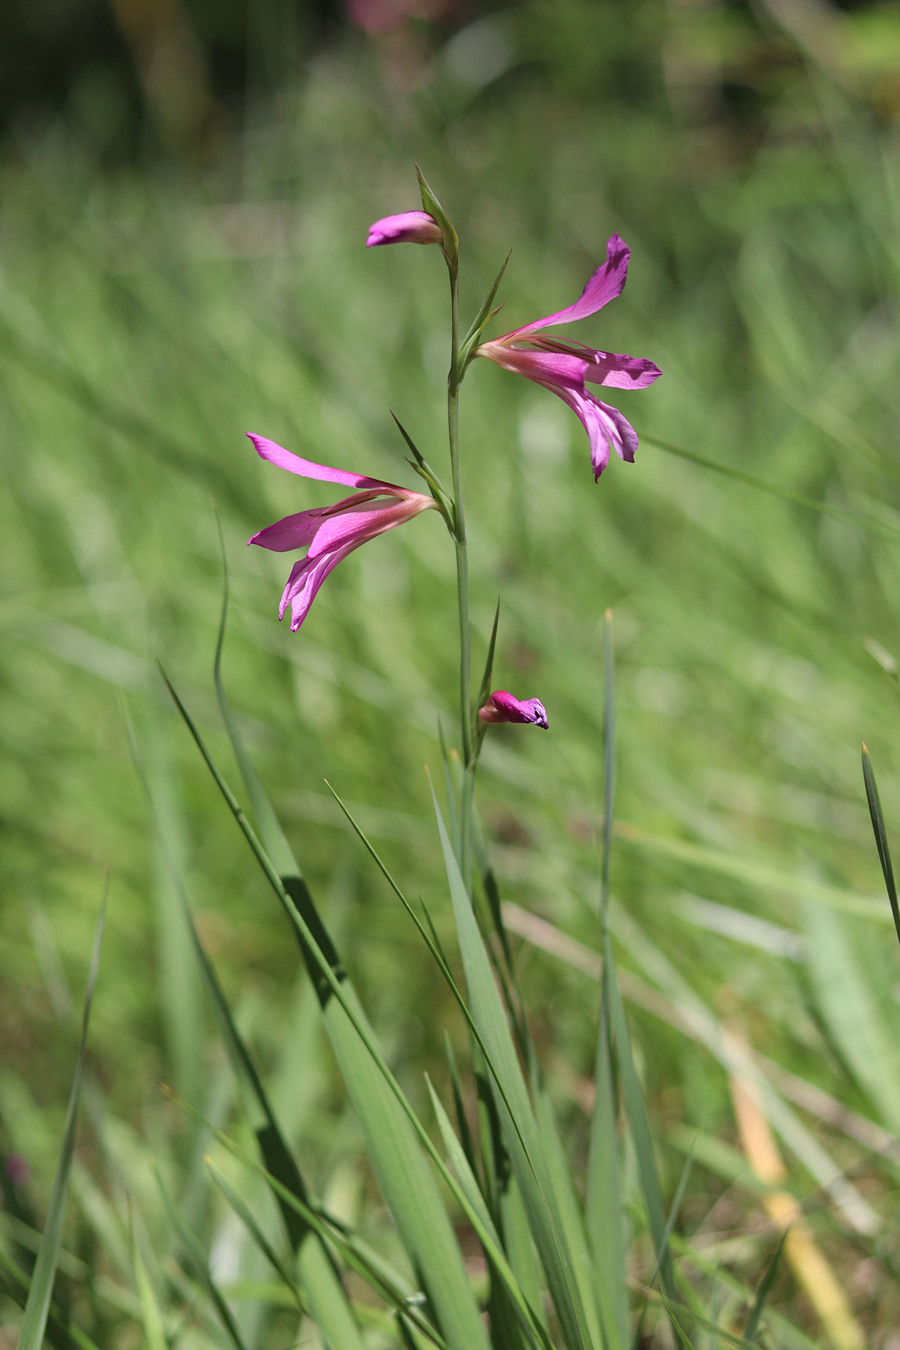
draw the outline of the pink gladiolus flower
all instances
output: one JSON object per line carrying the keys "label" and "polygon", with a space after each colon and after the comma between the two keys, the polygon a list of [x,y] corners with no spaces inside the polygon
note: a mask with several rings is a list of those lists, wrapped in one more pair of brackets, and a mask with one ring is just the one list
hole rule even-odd
{"label": "pink gladiolus flower", "polygon": [[358,546],[403,523],[424,511],[438,506],[432,497],[380,480],[324,466],[301,458],[266,438],[247,433],[262,458],[288,471],[304,477],[342,484],[361,490],[331,506],[303,511],[286,517],[255,534],[248,542],[280,553],[307,546],[307,555],[294,563],[280,602],[279,619],[283,618],[287,605],[291,606],[291,631],[296,632],[303,622],[320,587],[331,571]]}
{"label": "pink gladiolus flower", "polygon": [[642,389],[653,383],[663,373],[652,361],[596,350],[569,340],[534,335],[551,325],[576,321],[594,313],[620,294],[625,284],[630,250],[617,233],[608,240],[606,262],[595,271],[577,302],[560,311],[477,347],[474,354],[487,358],[509,370],[523,375],[561,397],[576,413],[587,430],[596,481],[607,465],[611,448],[627,461],[632,463],[639,439],[623,414],[586,390],[586,382],[624,389]]}
{"label": "pink gladiolus flower", "polygon": [[491,693],[487,703],[479,711],[478,717],[485,723],[492,724],[507,722],[535,724],[543,729],[548,729],[548,718],[544,707],[539,699],[518,700],[508,691],[498,690]]}
{"label": "pink gladiolus flower", "polygon": [[378,220],[370,227],[366,243],[367,247],[403,242],[412,242],[420,244],[443,244],[443,232],[431,215],[423,211],[410,211]]}

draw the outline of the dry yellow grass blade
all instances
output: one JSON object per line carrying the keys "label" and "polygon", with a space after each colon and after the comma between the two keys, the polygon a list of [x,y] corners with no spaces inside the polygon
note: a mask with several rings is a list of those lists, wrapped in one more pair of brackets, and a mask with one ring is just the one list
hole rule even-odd
{"label": "dry yellow grass blade", "polygon": [[[797,1199],[778,1185],[786,1180],[787,1174],[774,1134],[761,1105],[757,1085],[751,1078],[736,1071],[728,1076],[736,1120],[744,1152],[754,1173],[760,1181],[770,1188],[761,1200],[772,1222],[780,1232],[786,1231],[784,1254],[797,1279],[807,1294],[827,1335],[837,1350],[865,1350],[866,1338],[850,1307],[835,1271],[814,1240]],[[726,1034],[745,1052],[747,1047],[732,1030]]]}

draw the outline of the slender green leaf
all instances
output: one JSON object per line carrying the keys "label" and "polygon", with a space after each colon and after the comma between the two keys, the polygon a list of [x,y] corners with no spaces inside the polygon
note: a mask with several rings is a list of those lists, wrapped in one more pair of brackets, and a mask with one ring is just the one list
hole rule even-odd
{"label": "slender green leaf", "polygon": [[453,1350],[487,1350],[486,1335],[447,1212],[415,1137],[425,1146],[446,1177],[450,1175],[383,1058],[354,991],[295,864],[291,875],[282,879],[217,768],[193,722],[170,682],[166,681],[178,709],[227,804],[296,931],[300,946],[319,998],[326,1027],[349,1096],[364,1133],[376,1175],[407,1252],[421,1274],[441,1330]]}
{"label": "slender green leaf", "polygon": [[[617,1088],[609,984],[602,980],[594,1080],[594,1092],[585,1204],[586,1226],[596,1266],[597,1296],[606,1344],[610,1350],[624,1350],[628,1336],[625,1217],[622,1204],[619,1149],[617,1135]],[[612,615],[608,609],[604,617],[604,793],[600,895],[601,941],[607,942],[609,929],[609,897],[615,789],[615,675]]]}
{"label": "slender green leaf", "polygon": [[452,499],[443,486],[437,473],[425,459],[404,427],[395,414],[391,411],[391,416],[414,458],[411,466],[428,484],[452,535],[454,531],[454,509]]}
{"label": "slender green leaf", "polygon": [[[44,1344],[58,1350],[69,1350],[72,1344],[83,1350],[98,1350],[96,1343],[67,1318],[62,1317],[55,1307],[51,1304],[47,1321]],[[24,1308],[27,1302],[27,1293],[30,1283],[28,1273],[23,1269],[0,1247],[0,1268],[8,1278],[3,1289],[19,1307]]]}
{"label": "slender green leaf", "polygon": [[193,1274],[205,1291],[216,1312],[228,1338],[236,1350],[247,1350],[236,1321],[224,1297],[212,1277],[207,1256],[197,1236],[186,1222],[174,1201],[156,1166],[152,1164],[154,1173],[166,1213],[178,1237],[182,1254],[182,1261]]}
{"label": "slender green leaf", "polygon": [[785,1229],[777,1246],[767,1266],[748,1317],[744,1332],[745,1341],[758,1344],[758,1331],[760,1323],[781,1259],[784,1246],[789,1230]]}
{"label": "slender green leaf", "polygon": [[[470,1166],[464,1150],[429,1079],[428,1087],[443,1142],[450,1162],[467,1196],[496,1245],[497,1250],[502,1250],[501,1240],[495,1228],[475,1175]],[[528,1344],[552,1350],[540,1312],[540,1291],[535,1281],[528,1289],[521,1288],[514,1273],[515,1263],[496,1272],[501,1276],[505,1294],[509,1299],[521,1330],[526,1334]]]}
{"label": "slender green leaf", "polygon": [[669,444],[645,432],[643,439],[668,453],[684,459],[753,488],[846,524],[854,524],[887,542],[895,544],[900,543],[900,531],[875,517],[851,508],[839,508],[795,492],[765,482],[743,471],[709,459],[694,452]]}
{"label": "slender green leaf", "polygon": [[900,910],[885,826],[875,777],[867,747],[862,744],[862,763],[866,795],[882,871],[898,938],[900,941]]}
{"label": "slender green leaf", "polygon": [[497,1109],[509,1155],[521,1191],[534,1241],[538,1249],[567,1346],[580,1347],[592,1345],[554,1199],[547,1166],[541,1152],[539,1135],[515,1048],[485,948],[436,799],[432,793],[466,977],[468,1001],[481,1038],[490,1056],[491,1081],[497,1092]]}
{"label": "slender green leaf", "polygon": [[443,251],[449,267],[454,272],[458,265],[458,236],[441,204],[426,180],[417,163],[416,171],[423,207],[435,220],[443,232]]}
{"label": "slender green leaf", "polygon": [[[542,1306],[544,1283],[541,1266],[532,1236],[520,1189],[510,1166],[501,1141],[498,1141],[498,1155],[502,1163],[498,1180],[497,1206],[505,1250],[518,1285],[530,1307],[537,1311],[543,1334],[546,1338],[546,1315]],[[511,1340],[517,1329],[512,1326],[510,1314],[513,1312],[507,1290],[492,1284],[491,1316],[503,1325],[507,1341]]]}
{"label": "slender green leaf", "polygon": [[461,372],[472,358],[472,354],[482,332],[489,322],[499,311],[501,307],[493,308],[493,304],[511,256],[511,250],[507,255],[501,267],[460,345],[460,366]]}
{"label": "slender green leaf", "polygon": [[656,1169],[652,1141],[639,1082],[632,1055],[629,1034],[617,982],[611,940],[606,936],[603,980],[608,989],[610,1016],[626,1114],[635,1150],[642,1190],[647,1211],[650,1232],[659,1265],[659,1272],[663,1288],[670,1303],[675,1297],[674,1279],[670,1254],[667,1249],[666,1221]]}
{"label": "slender green leaf", "polygon": [[594,1102],[592,1114],[585,1201],[585,1219],[596,1269],[597,1293],[608,1350],[623,1350],[628,1342],[628,1303],[626,1277],[627,1246],[620,1174],[621,1169],[617,1133],[617,1085],[614,1072],[613,1042],[608,998],[605,987],[601,991],[600,1013],[594,1079]]}
{"label": "slender green leaf", "polygon": [[[277,1254],[245,1203],[236,1193],[223,1174],[211,1159],[207,1158],[206,1163],[213,1180],[250,1235],[255,1244],[281,1279],[299,1309],[308,1313],[312,1311],[301,1290],[286,1265]],[[348,1327],[351,1337],[358,1330],[351,1318]]]}
{"label": "slender green leaf", "polygon": [[163,1314],[154,1288],[141,1253],[139,1244],[136,1239],[133,1243],[132,1259],[142,1310],[142,1325],[146,1350],[169,1350],[169,1343],[166,1335]]}
{"label": "slender green leaf", "polygon": [[[274,1193],[295,1209],[305,1226],[317,1235],[324,1251],[333,1246],[343,1263],[363,1279],[394,1311],[408,1315],[429,1339],[442,1347],[446,1347],[444,1340],[419,1310],[424,1295],[405,1286],[403,1279],[342,1224],[326,1213],[301,1199],[287,1189],[259,1163],[246,1154],[222,1132],[206,1121],[207,1127],[225,1149],[245,1167],[264,1180]],[[202,1116],[190,1104],[170,1093],[171,1097],[190,1115],[202,1120]],[[213,1163],[208,1165],[216,1171]]]}
{"label": "slender green leaf", "polygon": [[550,1099],[542,1083],[534,1088],[535,1111],[543,1149],[548,1165],[551,1182],[567,1245],[572,1257],[575,1275],[593,1342],[599,1346],[603,1343],[596,1273],[588,1243],[584,1219],[576,1192],[571,1160],[562,1142]]}
{"label": "slender green leaf", "polygon": [[[238,1083],[247,1117],[253,1127],[265,1166],[289,1190],[302,1199],[307,1199],[307,1187],[289,1150],[251,1055],[235,1023],[213,967],[201,942],[179,879],[173,868],[173,877],[196,958]],[[281,1203],[282,1216],[319,1326],[336,1344],[351,1350],[362,1345],[350,1312],[346,1293],[327,1252],[321,1248],[319,1237],[309,1233],[296,1210]],[[220,630],[221,640],[227,603],[227,580]],[[133,751],[141,778],[144,772],[134,743]],[[153,807],[155,803],[145,778],[144,785]],[[221,648],[220,644],[217,654],[217,675]],[[224,690],[220,686],[220,697],[225,702]]]}
{"label": "slender green leaf", "polygon": [[98,971],[107,904],[109,879],[107,874],[105,891],[96,925],[83,1009],[81,1033],[60,1153],[41,1240],[26,1303],[18,1345],[20,1350],[41,1350],[52,1302],[74,1150],[77,1115],[85,1057],[91,1007]]}

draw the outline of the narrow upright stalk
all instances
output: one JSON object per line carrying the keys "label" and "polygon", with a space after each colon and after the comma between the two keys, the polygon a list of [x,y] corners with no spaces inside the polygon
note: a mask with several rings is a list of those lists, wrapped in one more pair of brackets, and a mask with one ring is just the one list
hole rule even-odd
{"label": "narrow upright stalk", "polygon": [[448,431],[454,502],[454,535],[456,551],[459,630],[460,638],[460,701],[462,754],[464,767],[468,766],[472,753],[472,732],[470,682],[470,639],[468,605],[468,571],[466,530],[462,496],[459,454],[459,392],[458,269],[452,266],[449,270],[451,290],[451,361],[448,382]]}
{"label": "narrow upright stalk", "polygon": [[454,503],[454,535],[456,555],[460,664],[460,707],[463,780],[460,820],[460,868],[467,885],[471,880],[472,795],[474,771],[472,713],[470,683],[470,626],[469,622],[467,542],[462,493],[459,451],[459,351],[458,308],[458,265],[449,266],[451,294],[451,357],[448,381],[448,431]]}

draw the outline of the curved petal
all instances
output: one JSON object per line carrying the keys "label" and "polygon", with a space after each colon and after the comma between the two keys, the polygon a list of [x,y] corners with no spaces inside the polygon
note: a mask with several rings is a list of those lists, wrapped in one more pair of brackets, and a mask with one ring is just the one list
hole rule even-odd
{"label": "curved petal", "polygon": [[247,432],[260,457],[283,469],[307,478],[338,483],[349,487],[394,489],[395,485],[380,480],[325,466],[304,459],[285,449],[270,439]]}
{"label": "curved petal", "polygon": [[322,522],[309,549],[308,558],[314,559],[333,549],[342,549],[349,545],[351,549],[402,523],[418,512],[419,508],[411,510],[408,502],[392,502],[391,504],[363,511],[334,515]]}
{"label": "curved petal", "polygon": [[633,462],[639,439],[630,424],[619,410],[602,402],[586,390],[572,390],[548,384],[546,388],[557,394],[578,415],[588,435],[594,476],[596,481],[608,464],[609,455],[612,448],[625,462]]}
{"label": "curved petal", "polygon": [[634,390],[646,388],[655,382],[662,374],[661,369],[648,359],[599,351],[595,351],[587,361],[587,368],[584,379],[588,382],[609,387]]}
{"label": "curved petal", "polygon": [[279,606],[279,620],[283,618],[287,605],[291,605],[291,631],[296,632],[304,620],[322,584],[330,573],[357,545],[353,544],[343,549],[335,549],[317,560],[302,559],[295,563],[292,569]]}
{"label": "curved petal", "polygon": [[322,521],[323,511],[321,507],[293,514],[278,521],[258,532],[248,540],[248,544],[255,544],[273,551],[282,552],[305,546],[311,543]]}
{"label": "curved petal", "polygon": [[592,275],[578,300],[566,308],[514,331],[506,338],[517,337],[540,330],[554,324],[572,322],[593,314],[620,294],[625,284],[630,250],[618,234],[614,234],[607,242],[607,259]]}

